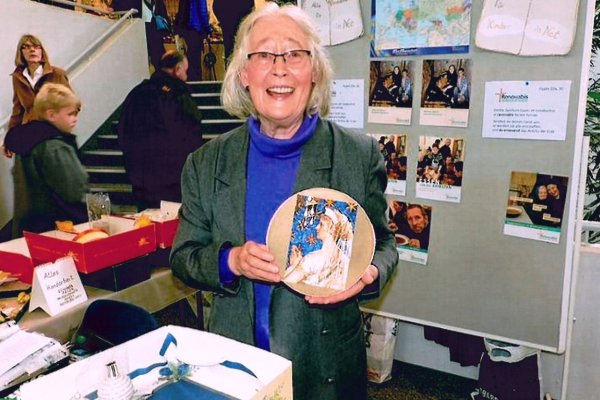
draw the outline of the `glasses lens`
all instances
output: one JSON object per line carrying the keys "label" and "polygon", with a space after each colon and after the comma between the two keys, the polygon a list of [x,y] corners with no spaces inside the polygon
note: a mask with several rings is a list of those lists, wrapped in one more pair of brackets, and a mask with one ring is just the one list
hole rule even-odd
{"label": "glasses lens", "polygon": [[272,53],[268,52],[257,52],[249,54],[249,58],[252,62],[257,63],[261,65],[267,65],[274,64],[277,57],[281,57],[286,64],[296,65],[300,64],[305,61],[309,58],[310,52],[303,50],[292,50],[287,52],[279,54]]}
{"label": "glasses lens", "polygon": [[41,46],[40,45],[36,45],[26,44],[22,46],[21,49],[24,50],[36,49],[36,50],[41,48]]}

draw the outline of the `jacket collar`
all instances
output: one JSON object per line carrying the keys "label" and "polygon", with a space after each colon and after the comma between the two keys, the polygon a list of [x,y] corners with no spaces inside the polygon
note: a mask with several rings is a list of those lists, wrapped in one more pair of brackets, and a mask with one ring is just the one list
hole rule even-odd
{"label": "jacket collar", "polygon": [[[43,69],[42,76],[43,77],[54,72],[54,68],[47,62],[45,62],[41,65],[43,65]],[[23,75],[23,72],[26,67],[18,67],[13,71],[12,76],[17,76],[18,78],[26,81],[26,79]]]}
{"label": "jacket collar", "polygon": [[24,125],[20,125],[15,127],[8,132],[5,139],[5,147],[17,154],[24,156],[28,155],[38,144],[44,141],[55,138],[63,139],[64,140],[71,144],[70,141],[74,142],[75,138],[72,134],[70,139],[50,123],[46,121],[34,120]]}
{"label": "jacket collar", "polygon": [[[303,146],[299,171],[294,190],[302,190],[317,185],[330,184],[323,181],[321,171],[331,169],[332,164],[333,140],[326,122],[320,119],[317,124],[316,131],[312,138]],[[247,157],[249,142],[248,122],[233,132],[229,140],[224,141],[221,154],[218,158],[215,178],[225,185],[232,186],[243,185],[245,198],[245,188]],[[234,166],[228,164],[228,160],[239,160]]]}

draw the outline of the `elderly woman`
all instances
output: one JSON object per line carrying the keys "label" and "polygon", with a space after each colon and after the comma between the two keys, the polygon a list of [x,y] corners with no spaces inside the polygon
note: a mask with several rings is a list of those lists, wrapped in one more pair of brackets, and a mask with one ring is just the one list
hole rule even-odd
{"label": "elderly woman", "polygon": [[[223,104],[229,112],[248,119],[246,124],[209,142],[189,157],[182,173],[182,203],[178,233],[171,254],[172,272],[191,286],[215,292],[208,329],[213,332],[267,349],[293,361],[294,399],[366,399],[366,355],[358,297],[378,295],[397,264],[394,237],[385,222],[386,201],[383,195],[386,184],[386,173],[382,157],[376,142],[366,135],[353,133],[321,118],[328,112],[332,71],[315,28],[307,15],[294,5],[281,7],[270,3],[249,15],[240,26],[230,64],[223,83]],[[264,244],[269,221],[279,206],[293,193],[313,187],[327,187],[344,192],[353,198],[364,208],[374,227],[376,235],[376,250],[371,263],[360,280],[347,290],[326,297],[304,296],[284,285],[273,255]]]}
{"label": "elderly woman", "polygon": [[[9,130],[14,127],[28,122],[33,119],[33,108],[34,98],[44,84],[48,82],[63,84],[69,87],[69,83],[65,71],[50,64],[49,57],[47,52],[38,38],[29,34],[25,34],[20,39],[17,46],[15,60],[15,64],[16,68],[12,74],[13,94],[13,106],[11,115],[8,126]],[[4,149],[5,156],[12,157],[12,153],[6,149]]]}

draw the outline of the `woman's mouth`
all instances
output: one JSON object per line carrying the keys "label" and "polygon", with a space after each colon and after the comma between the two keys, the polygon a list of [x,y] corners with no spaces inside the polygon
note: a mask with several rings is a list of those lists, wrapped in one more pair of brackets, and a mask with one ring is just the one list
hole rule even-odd
{"label": "woman's mouth", "polygon": [[286,87],[280,86],[282,87],[275,87],[267,88],[267,93],[271,94],[272,95],[281,95],[290,94],[294,92],[294,88],[290,87]]}

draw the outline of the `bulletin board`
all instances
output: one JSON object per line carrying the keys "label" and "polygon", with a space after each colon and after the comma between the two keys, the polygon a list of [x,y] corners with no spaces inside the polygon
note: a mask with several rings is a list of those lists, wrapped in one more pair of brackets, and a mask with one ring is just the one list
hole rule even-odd
{"label": "bulletin board", "polygon": [[[397,272],[379,299],[363,306],[373,312],[407,321],[488,337],[556,352],[564,351],[574,246],[577,193],[580,177],[581,152],[594,5],[592,0],[582,0],[579,5],[574,42],[569,54],[558,56],[521,56],[479,49],[475,44],[475,31],[482,13],[483,1],[472,1],[470,46],[466,54],[433,54],[385,57],[371,57],[372,0],[360,0],[365,32],[363,36],[350,42],[327,48],[335,64],[335,79],[364,79],[365,98],[364,133],[375,135],[405,135],[408,164],[405,196],[388,195],[389,199],[428,205],[432,210],[430,241],[426,265],[400,260]],[[485,84],[492,81],[570,81],[570,94],[564,98],[568,111],[565,140],[530,140],[483,137]],[[504,234],[508,195],[513,171],[528,171],[568,178],[567,197],[559,241],[552,243]],[[466,127],[431,126],[420,124],[420,107],[423,88],[423,61],[452,58],[468,59],[470,63],[470,107]],[[416,166],[419,149],[419,137],[464,138],[464,165],[460,202],[440,201],[416,197]],[[400,61],[414,60],[412,119],[410,125],[394,125],[368,122],[370,61]]]}

